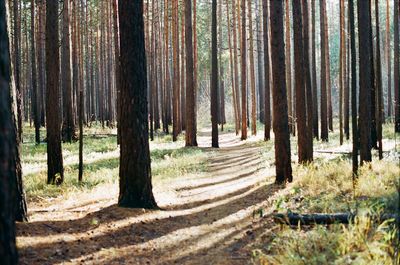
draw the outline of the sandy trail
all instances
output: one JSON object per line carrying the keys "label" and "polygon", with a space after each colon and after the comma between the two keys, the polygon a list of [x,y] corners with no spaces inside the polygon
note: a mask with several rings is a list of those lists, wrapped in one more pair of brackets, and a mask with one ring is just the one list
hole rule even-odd
{"label": "sandy trail", "polygon": [[62,200],[56,199],[44,205],[30,205],[33,211],[30,223],[17,225],[20,264],[248,264],[251,258],[251,245],[255,239],[264,236],[270,236],[273,225],[267,221],[261,222],[254,216],[258,209],[263,208],[268,214],[272,200],[279,193],[278,189],[273,183],[273,171],[261,157],[261,147],[255,143],[260,138],[254,137],[243,143],[232,132],[220,135],[220,149],[210,149],[210,131],[201,131],[199,135],[199,146],[210,154],[208,171],[201,176],[182,176],[166,183],[155,185],[154,192],[157,201],[162,210],[122,209],[116,206],[118,187],[114,185],[100,187],[89,194],[82,194],[70,200]]}

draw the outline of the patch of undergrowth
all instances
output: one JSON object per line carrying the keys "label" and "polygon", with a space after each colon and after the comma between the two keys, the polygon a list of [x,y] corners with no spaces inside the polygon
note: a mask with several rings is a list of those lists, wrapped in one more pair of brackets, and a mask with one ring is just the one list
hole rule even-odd
{"label": "patch of undergrowth", "polygon": [[[92,127],[85,129],[84,145],[84,173],[82,182],[78,182],[78,158],[79,146],[77,142],[63,144],[64,170],[64,182],[61,186],[47,185],[47,164],[46,143],[42,143],[38,145],[32,142],[34,131],[28,127],[24,130],[24,138],[31,140],[26,140],[22,146],[22,162],[24,170],[24,184],[28,200],[33,201],[61,196],[72,196],[78,192],[88,192],[102,185],[111,184],[116,184],[118,181],[119,169],[119,154],[115,129],[102,128],[100,124],[93,124]],[[174,178],[178,178],[186,174],[194,173],[205,172],[207,167],[207,157],[211,155],[200,148],[183,148],[182,135],[177,143],[172,143],[172,139],[170,135],[165,135],[162,133],[157,133],[154,141],[150,143],[151,149],[152,173],[154,182]]]}
{"label": "patch of undergrowth", "polygon": [[337,224],[328,226],[306,226],[296,228],[284,226],[274,234],[272,240],[253,252],[253,261],[257,264],[393,264],[395,251],[396,235],[394,220],[388,220],[383,223],[370,216],[379,216],[383,213],[396,213],[399,199],[396,187],[399,183],[400,170],[396,161],[375,161],[362,167],[354,187],[351,172],[351,162],[345,159],[338,158],[328,162],[320,160],[306,166],[297,166],[294,170],[294,183],[288,187],[290,194],[279,197],[275,203],[276,210],[280,212],[313,213],[317,212],[328,213],[347,212],[358,213],[354,222],[348,225]]}

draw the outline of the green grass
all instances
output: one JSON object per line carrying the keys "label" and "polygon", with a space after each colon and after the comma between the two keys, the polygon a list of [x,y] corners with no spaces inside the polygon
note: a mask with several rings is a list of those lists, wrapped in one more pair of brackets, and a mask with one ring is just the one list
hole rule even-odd
{"label": "green grass", "polygon": [[[63,144],[64,169],[65,177],[64,182],[61,186],[47,185],[47,164],[46,144],[44,143],[37,145],[33,143],[34,137],[34,132],[32,128],[26,127],[24,131],[24,142],[22,146],[22,162],[24,166],[24,184],[27,195],[28,201],[39,201],[43,199],[61,196],[68,197],[80,192],[87,192],[105,184],[115,184],[118,182],[119,164],[119,155],[116,136],[113,130],[107,128],[103,130],[100,125],[93,124],[91,128],[85,128],[84,147],[84,171],[83,180],[80,184],[77,179],[78,173],[78,156],[79,146],[77,142]],[[155,141],[151,143],[151,153],[153,181],[157,182],[181,177],[187,174],[205,172],[207,168],[207,158],[210,154],[199,148],[183,148],[183,136],[179,136],[179,142],[173,143],[170,135],[166,135],[162,133],[155,134]],[[42,139],[45,134],[42,131]]]}
{"label": "green grass", "polygon": [[339,224],[329,226],[299,227],[295,229],[285,226],[277,231],[272,240],[254,251],[253,256],[254,262],[258,264],[392,264],[394,255],[395,233],[393,220],[382,223],[374,222],[367,216],[376,215],[384,212],[391,213],[395,212],[398,206],[398,194],[396,188],[399,184],[399,177],[400,171],[397,163],[389,161],[376,161],[361,168],[359,177],[354,190],[351,172],[351,162],[344,159],[328,162],[315,162],[307,166],[295,166],[294,171],[295,183],[290,186],[290,191],[288,195],[283,195],[275,201],[275,210],[282,212],[290,211],[300,213],[323,212],[327,213],[346,212],[357,212],[360,216],[351,224],[346,226]]}

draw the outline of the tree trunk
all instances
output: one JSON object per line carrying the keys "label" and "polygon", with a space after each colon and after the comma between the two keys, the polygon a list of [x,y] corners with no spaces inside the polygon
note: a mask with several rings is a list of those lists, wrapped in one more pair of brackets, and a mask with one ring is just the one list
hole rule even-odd
{"label": "tree trunk", "polygon": [[310,63],[309,46],[309,15],[308,0],[302,0],[303,10],[303,38],[304,46],[303,44],[304,54],[304,66],[305,88],[306,101],[307,119],[307,160],[312,162],[313,158],[313,100],[314,102],[311,81]]}
{"label": "tree trunk", "polygon": [[40,126],[39,105],[38,98],[37,75],[36,67],[37,61],[36,62],[35,34],[35,0],[31,0],[31,61],[32,61],[31,65],[32,87],[32,106],[34,122],[35,132],[35,140],[36,144],[40,144]]}
{"label": "tree trunk", "polygon": [[297,123],[298,149],[298,155],[299,163],[303,163],[308,162],[307,131],[307,117],[306,106],[305,83],[304,58],[303,35],[303,28],[302,9],[301,0],[292,0],[293,21],[294,29],[293,28],[294,36],[294,49],[295,71],[296,104]]}
{"label": "tree trunk", "polygon": [[61,56],[62,70],[62,77],[61,82],[63,94],[63,116],[62,133],[62,137],[63,141],[71,143],[72,141],[76,139],[75,130],[75,124],[73,114],[73,96],[71,82],[71,64],[70,37],[70,14],[69,1],[64,1],[63,5],[63,18],[62,47]]}
{"label": "tree trunk", "polygon": [[291,156],[290,151],[290,140],[288,120],[288,113],[286,88],[285,77],[281,74],[285,72],[285,57],[284,42],[283,13],[283,2],[271,0],[270,3],[271,31],[271,42],[273,89],[273,127],[275,135],[275,152],[276,174],[276,183],[284,183],[287,181],[292,182]]}
{"label": "tree trunk", "polygon": [[257,105],[256,98],[256,89],[255,82],[256,80],[254,66],[255,68],[254,59],[254,45],[252,19],[253,21],[252,14],[252,0],[248,0],[248,11],[249,33],[249,46],[250,68],[250,76],[249,80],[251,85],[251,123],[252,135],[256,135],[257,133],[257,128],[256,123],[257,119],[256,106]]}
{"label": "tree trunk", "polygon": [[19,141],[23,142],[22,141],[23,119],[23,113],[22,109],[23,101],[23,94],[21,83],[21,51],[20,47],[21,37],[21,29],[20,14],[19,5],[20,1],[14,0],[13,2],[14,20],[13,18],[14,30],[14,65],[13,63],[14,69],[14,77],[16,89],[17,109],[17,128]]}
{"label": "tree trunk", "polygon": [[15,239],[16,235],[15,229],[14,200],[17,188],[14,181],[17,177],[15,156],[19,155],[16,147],[18,143],[18,139],[16,134],[15,115],[13,118],[12,105],[12,93],[14,93],[11,83],[11,78],[10,67],[11,63],[7,28],[6,9],[7,1],[0,1],[0,44],[2,48],[0,51],[0,67],[3,71],[0,71],[0,232],[0,253],[2,264],[11,265],[18,263],[18,258]]}
{"label": "tree trunk", "polygon": [[240,98],[239,79],[239,71],[238,67],[239,63],[238,55],[237,32],[237,21],[239,21],[239,16],[237,19],[236,12],[236,7],[237,3],[236,0],[232,0],[232,6],[233,28],[233,41],[234,63],[234,80],[236,88],[236,102],[237,114],[238,120],[236,125],[238,128],[236,134],[237,136],[239,133],[239,129],[241,126],[241,121],[242,117],[241,112]]}
{"label": "tree trunk", "polygon": [[400,54],[399,49],[399,0],[394,0],[394,68],[394,100],[395,116],[394,121],[395,119],[395,131],[396,133],[400,132],[400,102],[399,98],[400,92],[399,67],[399,58]]}
{"label": "tree trunk", "polygon": [[246,50],[247,52],[246,43],[247,40],[246,35],[246,0],[241,0],[241,45],[240,49],[241,53],[241,85],[242,105],[242,117],[241,140],[247,140],[247,74],[246,76],[247,61]]}
{"label": "tree trunk", "polygon": [[317,79],[317,75],[316,71],[317,67],[316,62],[317,64],[316,57],[316,27],[315,16],[316,18],[315,1],[317,0],[311,0],[311,5],[312,27],[312,38],[311,36],[312,42],[311,47],[312,53],[312,67],[311,71],[312,79],[312,85],[313,107],[313,135],[317,140],[319,139],[318,108],[318,99],[317,92],[318,88]]}
{"label": "tree trunk", "polygon": [[371,56],[370,35],[371,22],[370,17],[371,9],[371,5],[370,1],[358,1],[359,45],[359,86],[360,90],[359,95],[359,103],[363,102],[359,106],[359,124],[360,146],[360,155],[361,163],[371,161],[371,95],[371,75],[366,73],[371,73]]}
{"label": "tree trunk", "polygon": [[386,0],[386,54],[387,74],[387,116],[390,120],[392,117],[392,111],[393,107],[392,102],[392,77],[391,73],[392,69],[391,68],[391,53],[392,49],[390,45],[391,41],[391,39],[390,34],[391,36],[390,27],[390,0]]}
{"label": "tree trunk", "polygon": [[340,145],[344,144],[343,143],[343,102],[344,82],[344,71],[345,49],[345,30],[344,19],[345,21],[344,12],[345,12],[344,8],[344,0],[340,0],[340,53],[339,58],[340,56],[339,69],[339,135]]}
{"label": "tree trunk", "polygon": [[178,14],[178,0],[174,0],[172,4],[173,4],[172,12],[173,12],[172,24],[173,54],[173,77],[174,75],[173,84],[173,141],[176,141],[179,133],[181,129],[180,120],[180,74],[179,70],[180,66],[179,59],[179,45],[178,22],[179,19]]}
{"label": "tree trunk", "polygon": [[123,207],[140,208],[153,208],[157,206],[152,192],[151,175],[150,156],[148,136],[147,82],[144,32],[143,9],[143,1],[119,0],[119,6],[120,50],[121,80],[121,125],[120,178],[120,192],[118,201],[118,205]]}
{"label": "tree trunk", "polygon": [[357,175],[358,169],[358,160],[359,140],[357,118],[358,114],[357,109],[357,69],[356,71],[357,65],[356,53],[355,30],[355,24],[354,5],[353,0],[349,0],[348,10],[349,14],[350,34],[350,39],[351,45],[350,43],[351,57],[351,97],[352,119],[352,156],[353,172],[353,176]]}
{"label": "tree trunk", "polygon": [[383,105],[382,84],[381,59],[380,44],[380,27],[379,22],[380,24],[379,15],[379,1],[375,0],[375,8],[376,30],[376,57],[375,55],[376,61],[376,80],[375,84],[376,88],[376,95],[377,101],[376,99],[377,106],[375,115],[376,119],[376,127],[378,146],[379,159],[383,158],[382,135],[382,129],[383,113],[384,109]]}
{"label": "tree trunk", "polygon": [[218,100],[218,58],[217,27],[217,4],[216,0],[212,0],[212,43],[212,47],[211,80],[211,111],[212,133],[212,147],[217,148],[219,147],[218,134],[218,111],[219,107]]}
{"label": "tree trunk", "polygon": [[325,0],[320,0],[320,25],[321,47],[321,67],[320,71],[321,71],[320,75],[321,81],[321,121],[321,141],[328,141],[328,124],[327,117],[328,119],[327,87],[330,84],[327,84],[327,65],[326,61],[327,57],[325,53],[330,52],[326,50],[327,44],[326,46],[325,31],[326,26],[325,24],[326,8],[326,4]]}
{"label": "tree trunk", "polygon": [[59,69],[60,65],[59,60],[58,15],[58,1],[46,1],[46,91],[46,117],[47,121],[46,125],[47,133],[47,154],[48,174],[47,183],[60,185],[63,181],[64,177],[63,166],[63,160],[61,142],[60,122],[59,91]]}
{"label": "tree trunk", "polygon": [[268,2],[263,0],[263,34],[264,56],[264,94],[264,101],[265,119],[264,136],[264,140],[266,141],[270,140],[271,122],[271,117],[270,94],[270,67],[269,44],[269,30],[268,24],[269,26],[268,7]]}
{"label": "tree trunk", "polygon": [[185,0],[185,34],[186,56],[186,135],[186,146],[197,146],[196,127],[196,112],[195,103],[196,99],[195,95],[194,72],[193,51],[192,28],[192,0]]}

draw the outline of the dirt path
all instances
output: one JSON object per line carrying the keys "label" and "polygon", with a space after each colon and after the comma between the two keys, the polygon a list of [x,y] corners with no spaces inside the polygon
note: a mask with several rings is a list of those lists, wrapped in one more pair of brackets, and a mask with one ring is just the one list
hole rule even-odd
{"label": "dirt path", "polygon": [[258,238],[271,235],[271,226],[254,216],[258,209],[265,208],[267,213],[271,202],[278,191],[273,184],[272,171],[261,158],[261,147],[253,142],[256,138],[245,143],[239,141],[235,135],[230,133],[221,136],[221,147],[218,151],[203,147],[209,145],[209,131],[200,132],[199,143],[210,155],[208,172],[201,177],[183,176],[165,184],[155,186],[155,197],[163,210],[149,211],[141,209],[121,209],[115,205],[118,191],[116,185],[101,187],[92,194],[83,194],[68,201],[55,200],[46,205],[32,205],[32,222],[25,224],[18,224],[18,242],[21,264],[183,264],[248,264],[251,258],[251,244]]}

